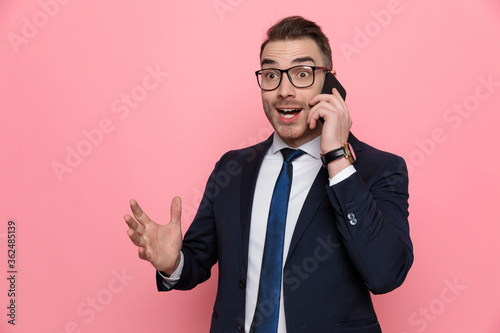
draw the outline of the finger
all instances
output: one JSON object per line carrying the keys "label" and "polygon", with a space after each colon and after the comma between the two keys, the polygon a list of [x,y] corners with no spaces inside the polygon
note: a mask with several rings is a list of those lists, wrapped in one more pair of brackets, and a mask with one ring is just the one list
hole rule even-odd
{"label": "finger", "polygon": [[[325,118],[325,122],[327,119],[335,119],[335,117],[339,120],[344,118],[350,121],[350,117],[349,112],[345,103],[336,89],[333,88],[335,95],[318,95],[319,102],[313,106],[309,115],[309,122],[313,117],[317,117],[313,112],[319,112],[319,117]],[[309,127],[313,128],[312,126]]]}
{"label": "finger", "polygon": [[309,113],[308,120],[310,130],[315,128],[320,117],[319,113],[318,112],[318,107],[317,105],[313,107]]}
{"label": "finger", "polygon": [[337,101],[342,105],[343,109],[347,110],[347,105],[337,89],[338,88],[333,88],[332,90],[332,94],[336,96],[337,96]]}
{"label": "finger", "polygon": [[318,118],[325,118],[329,111],[335,111],[335,110],[332,104],[331,104],[326,101],[321,101],[312,107],[310,113],[309,111],[308,119],[309,125],[311,129],[315,128],[318,120],[320,119]]}
{"label": "finger", "polygon": [[149,261],[150,257],[150,256],[149,252],[144,249],[146,248],[140,247],[138,249],[138,254],[139,258],[145,260]]}
{"label": "finger", "polygon": [[309,103],[312,106],[324,101],[332,105],[341,110],[346,109],[346,105],[336,88],[332,88],[332,94],[320,94],[315,96]]}
{"label": "finger", "polygon": [[146,240],[133,230],[132,229],[128,229],[127,232],[128,235],[131,240],[134,244],[135,245],[139,247],[143,247],[147,244]]}
{"label": "finger", "polygon": [[[335,94],[323,93],[324,94],[319,94],[313,97],[314,98],[310,100],[309,103],[311,106],[315,105],[322,101],[324,101],[328,102],[332,101],[332,105],[334,100],[337,98]],[[335,91],[335,88],[334,89]]]}
{"label": "finger", "polygon": [[143,234],[144,232],[144,227],[128,214],[127,213],[124,217],[124,219],[129,227],[130,228],[135,231],[139,233],[139,234]]}
{"label": "finger", "polygon": [[332,90],[332,94],[328,94],[333,98],[328,99],[328,103],[329,103],[339,110],[342,111],[348,110],[347,109],[346,105],[342,97],[336,88],[333,88]]}
{"label": "finger", "polygon": [[142,209],[137,202],[133,199],[131,199],[130,202],[131,209],[137,221],[143,225],[147,224],[147,223],[151,222],[151,220]]}
{"label": "finger", "polygon": [[180,197],[176,196],[177,197],[174,197],[171,203],[171,207],[170,212],[171,219],[170,224],[178,225],[180,229],[181,221],[182,202]]}

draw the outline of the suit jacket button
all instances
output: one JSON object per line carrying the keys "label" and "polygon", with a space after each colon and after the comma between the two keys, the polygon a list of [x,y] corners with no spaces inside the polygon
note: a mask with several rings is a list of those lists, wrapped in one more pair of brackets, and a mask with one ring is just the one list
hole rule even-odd
{"label": "suit jacket button", "polygon": [[245,289],[246,286],[245,281],[241,280],[240,279],[239,284],[240,289]]}

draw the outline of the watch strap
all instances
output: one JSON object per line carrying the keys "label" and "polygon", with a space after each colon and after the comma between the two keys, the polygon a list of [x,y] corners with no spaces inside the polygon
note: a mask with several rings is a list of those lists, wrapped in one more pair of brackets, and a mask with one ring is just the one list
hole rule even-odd
{"label": "watch strap", "polygon": [[326,167],[328,164],[346,156],[345,152],[344,147],[339,147],[341,148],[335,149],[324,154],[321,154],[321,158],[324,166]]}
{"label": "watch strap", "polygon": [[339,159],[344,157],[346,158],[352,163],[354,162],[354,158],[350,151],[349,144],[346,142],[339,148],[330,151],[324,154],[321,154],[321,159],[325,168],[328,164],[333,162]]}

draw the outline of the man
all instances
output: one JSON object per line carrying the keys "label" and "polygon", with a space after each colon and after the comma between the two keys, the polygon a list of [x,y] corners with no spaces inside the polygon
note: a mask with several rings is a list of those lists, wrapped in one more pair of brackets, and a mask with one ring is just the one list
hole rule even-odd
{"label": "man", "polygon": [[[251,147],[226,153],[218,162],[208,181],[198,212],[183,240],[180,226],[181,204],[179,197],[173,198],[169,225],[159,225],[150,220],[135,201],[131,199],[131,208],[135,218],[125,215],[129,236],[138,249],[140,258],[150,261],[157,270],[157,286],[160,291],[190,289],[209,278],[212,265],[218,262],[219,276],[218,290],[211,323],[211,332],[335,332],[368,333],[382,332],[371,302],[370,292],[377,294],[389,292],[402,284],[413,262],[413,255],[408,223],[408,182],[405,163],[402,158],[375,149],[356,139],[350,132],[351,120],[346,104],[336,89],[330,94],[321,94],[326,73],[332,70],[331,50],[326,37],[317,25],[300,17],[288,17],[269,29],[267,40],[262,44],[260,58],[262,70],[256,72],[261,90],[264,110],[275,132],[268,140]],[[351,156],[351,150],[356,154],[356,162]]]}

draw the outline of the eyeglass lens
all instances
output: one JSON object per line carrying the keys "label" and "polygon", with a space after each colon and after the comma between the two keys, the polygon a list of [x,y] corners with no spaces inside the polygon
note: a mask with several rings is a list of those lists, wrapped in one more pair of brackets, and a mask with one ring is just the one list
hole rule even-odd
{"label": "eyeglass lens", "polygon": [[[299,88],[307,87],[313,84],[314,80],[314,72],[313,68],[306,66],[301,66],[297,67],[293,67],[287,70],[288,75],[293,85]],[[280,84],[282,72],[278,70],[274,69],[263,69],[259,78],[259,83],[262,89],[271,90],[276,88]]]}

